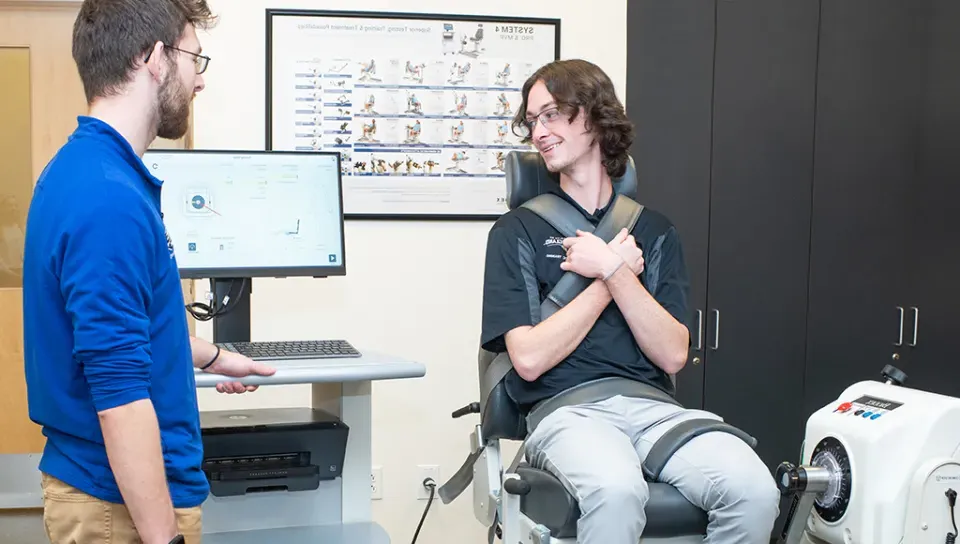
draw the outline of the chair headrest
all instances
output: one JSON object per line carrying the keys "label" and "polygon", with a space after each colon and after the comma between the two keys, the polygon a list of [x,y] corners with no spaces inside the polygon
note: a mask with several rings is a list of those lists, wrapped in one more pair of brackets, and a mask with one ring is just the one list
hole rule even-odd
{"label": "chair headrest", "polygon": [[[508,208],[513,209],[520,206],[525,202],[545,192],[552,187],[557,187],[559,183],[559,175],[549,171],[539,153],[535,151],[512,151],[507,154],[505,161],[506,185],[506,195]],[[634,162],[630,155],[624,176],[612,179],[614,193],[623,195],[636,200],[638,187],[637,177]]]}

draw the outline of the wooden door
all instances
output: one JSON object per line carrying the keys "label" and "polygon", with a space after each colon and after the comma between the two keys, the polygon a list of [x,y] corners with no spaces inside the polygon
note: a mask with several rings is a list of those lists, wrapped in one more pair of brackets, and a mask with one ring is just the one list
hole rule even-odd
{"label": "wooden door", "polygon": [[[5,165],[0,172],[0,383],[2,387],[0,394],[0,454],[36,453],[42,451],[44,441],[39,428],[29,420],[23,371],[22,314],[22,232],[35,181],[46,164],[76,127],[77,117],[87,112],[83,90],[71,53],[72,28],[80,2],[26,1],[2,0],[0,4],[0,120],[0,164]],[[156,147],[190,147],[190,133],[183,139],[175,142],[158,140]],[[185,295],[193,299],[192,282],[184,282]]]}

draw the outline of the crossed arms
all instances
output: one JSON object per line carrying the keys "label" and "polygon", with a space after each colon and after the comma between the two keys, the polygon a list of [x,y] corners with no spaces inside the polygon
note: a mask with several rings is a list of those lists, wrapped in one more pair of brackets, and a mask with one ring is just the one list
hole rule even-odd
{"label": "crossed arms", "polygon": [[566,271],[572,271],[594,280],[580,295],[547,319],[535,325],[523,325],[510,329],[505,335],[506,348],[517,372],[524,380],[534,381],[572,353],[584,339],[602,312],[612,301],[616,303],[628,324],[635,341],[651,362],[670,374],[676,374],[685,365],[688,353],[689,333],[685,325],[676,319],[641,283],[638,277],[644,266],[642,254],[633,237],[623,230],[608,245],[592,234],[580,232],[578,236],[564,239],[567,257],[560,267]]}

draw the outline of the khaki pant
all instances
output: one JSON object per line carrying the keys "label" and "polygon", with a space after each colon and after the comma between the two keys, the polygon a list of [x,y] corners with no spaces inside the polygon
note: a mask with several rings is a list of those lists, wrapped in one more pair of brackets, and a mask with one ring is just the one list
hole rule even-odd
{"label": "khaki pant", "polygon": [[[61,481],[46,474],[42,474],[42,485],[44,504],[44,523],[48,537],[53,544],[140,544],[141,542],[130,514],[124,505],[107,502],[91,496]],[[184,536],[187,544],[201,544],[201,507],[175,510],[179,530]]]}

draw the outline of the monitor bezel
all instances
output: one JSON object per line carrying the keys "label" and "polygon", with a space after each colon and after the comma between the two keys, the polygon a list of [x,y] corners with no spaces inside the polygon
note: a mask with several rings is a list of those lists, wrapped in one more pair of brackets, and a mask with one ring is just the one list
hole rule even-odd
{"label": "monitor bezel", "polygon": [[[339,226],[341,234],[340,264],[331,266],[283,267],[250,267],[185,268],[177,261],[179,274],[182,279],[266,278],[282,278],[305,277],[321,278],[346,275],[346,243],[342,165],[342,157],[339,151],[268,150],[155,148],[146,150],[142,159],[146,168],[150,171],[147,161],[150,156],[165,155],[244,155],[253,156],[282,155],[335,157],[336,161],[339,205]],[[162,183],[161,192],[166,181],[158,177]]]}

